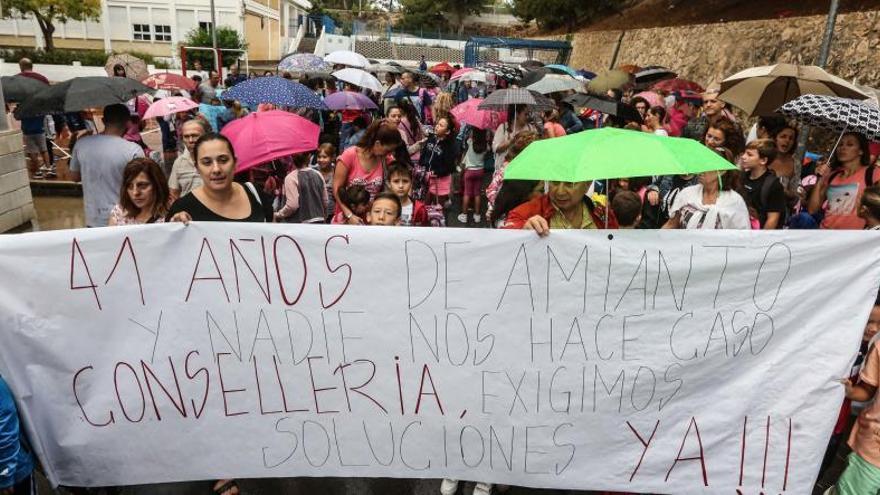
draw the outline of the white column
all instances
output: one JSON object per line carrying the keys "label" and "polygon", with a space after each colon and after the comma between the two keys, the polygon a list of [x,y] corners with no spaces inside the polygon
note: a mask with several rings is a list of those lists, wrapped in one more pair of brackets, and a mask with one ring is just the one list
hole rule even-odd
{"label": "white column", "polygon": [[101,24],[103,33],[104,47],[104,51],[108,53],[112,51],[112,46],[111,44],[109,27],[110,23],[109,9],[107,0],[102,0],[101,5],[102,5]]}
{"label": "white column", "polygon": [[178,23],[176,0],[169,0],[170,17],[171,27],[171,39],[170,56],[176,61],[179,59],[176,48],[179,42]]}

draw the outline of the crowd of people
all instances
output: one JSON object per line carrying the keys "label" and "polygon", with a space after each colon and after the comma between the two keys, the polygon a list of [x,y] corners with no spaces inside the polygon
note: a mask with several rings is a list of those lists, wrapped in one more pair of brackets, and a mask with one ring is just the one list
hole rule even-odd
{"label": "crowd of people", "polygon": [[[509,229],[528,229],[543,237],[558,229],[880,229],[880,176],[875,165],[880,147],[859,133],[845,133],[827,158],[796,164],[794,155],[800,128],[780,115],[761,117],[751,127],[737,119],[735,110],[718,98],[718,87],[700,94],[684,90],[658,95],[654,104],[625,86],[609,90],[602,98],[633,106],[641,120],[629,121],[569,103],[566,92],[549,94],[552,106],[511,105],[497,128],[480,128],[458,122],[451,109],[473,98],[483,98],[499,88],[517,87],[517,81],[491,77],[486,82],[450,80],[450,72],[434,78],[421,68],[385,73],[383,92],[366,90],[322,75],[297,79],[322,98],[343,90],[359,92],[374,100],[379,110],[324,110],[285,108],[322,126],[317,149],[276,160],[238,174],[236,150],[228,138],[219,133],[225,125],[250,113],[280,109],[270,104],[251,106],[222,99],[223,86],[235,86],[248,78],[233,69],[223,83],[215,71],[193,73],[197,89],[188,94],[200,107],[161,119],[162,150],[149,150],[140,137],[145,97],[103,108],[100,133],[84,112],[60,116],[75,136],[69,167],[75,180],[82,180],[87,227],[178,221],[275,222],[394,226],[443,227],[455,220],[462,225]],[[698,140],[737,168],[691,175],[634,177],[578,182],[506,180],[504,168],[534,141],[552,139],[611,125],[639,132]],[[876,436],[880,407],[872,403],[880,375],[880,354],[873,344],[880,320],[880,298],[866,326],[858,366],[845,384],[847,400],[826,457],[831,460],[845,431],[853,401],[864,403],[849,440],[853,451],[835,493],[863,495],[880,491],[880,448]],[[32,465],[18,446],[14,409],[7,390],[0,381],[0,494],[23,493]],[[53,118],[22,121],[26,150],[36,176],[55,174],[46,154],[46,126]],[[220,495],[239,493],[234,481],[220,480],[213,486]],[[440,493],[454,494],[458,482],[444,479]],[[28,60],[21,61],[22,76],[37,77]],[[492,485],[478,484],[474,494],[490,494]]]}

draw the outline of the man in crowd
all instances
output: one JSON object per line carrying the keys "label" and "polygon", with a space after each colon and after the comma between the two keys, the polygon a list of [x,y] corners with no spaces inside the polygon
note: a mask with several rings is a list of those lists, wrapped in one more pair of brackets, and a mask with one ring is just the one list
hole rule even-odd
{"label": "man in crowd", "polygon": [[684,128],[682,132],[682,137],[698,140],[702,140],[710,124],[714,124],[723,117],[733,121],[732,115],[727,110],[727,104],[717,98],[720,92],[720,88],[714,86],[702,94],[702,111],[699,116],[691,119]]}
{"label": "man in crowd", "polygon": [[427,68],[427,63],[425,57],[425,55],[421,55],[420,58],[420,62],[418,68],[422,71],[426,71],[428,67]]}
{"label": "man in crowd", "polygon": [[231,66],[229,70],[229,74],[224,81],[224,86],[229,89],[239,83],[247,80],[246,76],[240,73],[240,70],[237,64]]}
{"label": "man in crowd", "polygon": [[214,70],[210,71],[208,80],[201,83],[198,88],[201,95],[201,103],[211,104],[212,100],[217,99],[217,93],[220,83],[220,75]]}
{"label": "man in crowd", "polygon": [[48,79],[43,75],[37,72],[33,71],[33,64],[31,60],[27,58],[22,58],[19,62],[20,72],[18,75],[25,77],[28,77],[41,82],[45,84],[49,84]]}
{"label": "man in crowd", "polygon": [[679,137],[683,136],[683,131],[688,122],[696,115],[697,111],[703,104],[703,99],[701,95],[692,91],[687,90],[673,91],[674,105],[668,108],[669,127],[668,132],[670,136]]}
{"label": "man in crowd", "polygon": [[135,158],[144,157],[144,153],[140,145],[122,139],[127,130],[130,117],[128,108],[123,104],[113,104],[105,107],[103,113],[104,131],[97,135],[82,137],[73,152],[70,161],[71,180],[82,183],[86,222],[87,227],[107,226],[110,212],[119,199],[123,171],[128,162]]}
{"label": "man in crowd", "polygon": [[414,73],[410,71],[404,71],[399,80],[401,87],[401,93],[399,98],[408,98],[413,104],[417,111],[419,116],[424,120],[425,115],[424,110],[431,105],[432,102],[429,94],[422,88],[418,85],[416,77]]}

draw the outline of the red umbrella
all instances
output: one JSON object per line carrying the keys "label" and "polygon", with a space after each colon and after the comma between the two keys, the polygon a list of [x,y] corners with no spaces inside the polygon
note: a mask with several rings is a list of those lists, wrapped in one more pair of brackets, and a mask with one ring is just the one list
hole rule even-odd
{"label": "red umbrella", "polygon": [[148,76],[142,80],[143,84],[151,88],[168,90],[179,89],[188,91],[192,91],[196,89],[196,85],[195,81],[177,74],[167,72],[163,73],[155,73]]}
{"label": "red umbrella", "polygon": [[436,65],[435,65],[429,69],[429,72],[436,74],[451,73],[455,72],[456,69],[447,62],[442,62]]}
{"label": "red umbrella", "polygon": [[669,93],[676,91],[692,91],[698,93],[702,93],[705,91],[703,87],[694,82],[678,78],[661,81],[652,86],[651,90]]}
{"label": "red umbrella", "polygon": [[237,157],[236,173],[249,169],[272,160],[317,149],[320,127],[307,119],[285,111],[274,110],[252,113],[245,117],[233,121],[223,127],[221,134],[230,139]]}
{"label": "red umbrella", "polygon": [[465,124],[482,129],[494,130],[502,123],[507,120],[507,113],[503,111],[489,110],[482,110],[478,108],[478,105],[483,102],[483,99],[477,98],[473,98],[452,108],[450,112],[459,123]]}

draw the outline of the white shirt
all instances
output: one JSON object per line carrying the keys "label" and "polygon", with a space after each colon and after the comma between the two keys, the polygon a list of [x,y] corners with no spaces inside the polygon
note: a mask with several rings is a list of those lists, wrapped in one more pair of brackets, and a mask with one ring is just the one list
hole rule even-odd
{"label": "white shirt", "polygon": [[750,229],[751,225],[747,207],[743,198],[736,191],[720,191],[715,204],[707,205],[703,204],[703,188],[701,184],[684,188],[677,194],[670,212],[670,216],[680,212],[681,228],[694,229]]}
{"label": "white shirt", "polygon": [[408,205],[404,205],[401,209],[400,220],[400,226],[411,226],[414,206],[414,202],[410,202]]}
{"label": "white shirt", "polygon": [[76,143],[70,161],[70,170],[81,174],[86,224],[89,228],[107,226],[110,213],[114,206],[119,202],[124,168],[133,158],[144,158],[144,153],[140,146],[116,136],[100,134],[81,138]]}

